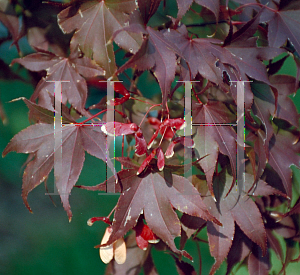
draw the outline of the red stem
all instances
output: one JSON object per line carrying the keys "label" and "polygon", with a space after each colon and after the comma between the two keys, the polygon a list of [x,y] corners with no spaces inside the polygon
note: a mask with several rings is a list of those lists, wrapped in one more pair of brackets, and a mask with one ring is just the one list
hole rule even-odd
{"label": "red stem", "polygon": [[199,104],[203,104],[199,98],[192,84],[192,89],[195,96]]}
{"label": "red stem", "polygon": [[77,123],[81,125],[87,122],[101,114],[107,111],[108,110],[112,110],[118,113],[124,118],[128,117],[122,112],[114,109],[106,109],[104,110],[103,110],[97,113],[91,117],[79,123]]}
{"label": "red stem", "polygon": [[[122,157],[124,157],[124,134],[122,137]],[[123,170],[123,164],[121,164],[121,170]]]}
{"label": "red stem", "polygon": [[279,12],[277,11],[279,10],[275,10],[267,6],[263,5],[259,3],[247,3],[249,4],[245,4],[240,6],[234,10],[235,12],[239,10],[240,9],[250,6],[258,6],[262,8],[265,8],[275,13]]}
{"label": "red stem", "polygon": [[103,113],[107,111],[107,109],[103,110],[97,113],[91,117],[77,124],[83,125],[81,124],[83,124],[88,121],[89,121],[94,118]]}
{"label": "red stem", "polygon": [[142,124],[147,115],[150,111],[152,108],[159,106],[161,106],[161,104],[154,104],[156,105],[152,105],[146,113],[139,125],[140,128]]}
{"label": "red stem", "polygon": [[245,123],[247,127],[248,127],[255,132],[257,132],[259,128],[256,128],[250,124],[246,122]]}

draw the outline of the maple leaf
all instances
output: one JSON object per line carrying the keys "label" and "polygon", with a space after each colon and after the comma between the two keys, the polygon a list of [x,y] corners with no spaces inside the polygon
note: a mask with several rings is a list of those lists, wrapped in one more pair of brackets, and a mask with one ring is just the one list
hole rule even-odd
{"label": "maple leaf", "polygon": [[300,152],[300,146],[299,148],[300,143],[296,144],[299,138],[286,131],[279,131],[278,135],[273,135],[270,141],[269,146],[269,163],[273,168],[277,172],[281,179],[287,195],[291,198],[292,192],[292,172],[290,168],[291,165],[295,165],[299,168],[300,156],[298,155]]}
{"label": "maple leaf", "polygon": [[[218,227],[209,221],[207,223],[208,240],[209,240],[211,254],[216,260],[209,274],[214,274],[228,254],[234,238],[235,226],[234,222],[239,226],[244,233],[255,243],[260,246],[264,254],[266,253],[266,233],[261,214],[258,208],[251,198],[244,194],[240,196],[238,192],[230,192],[226,198],[226,196],[232,184],[232,177],[227,174],[223,170],[218,177],[215,178],[214,185],[214,193],[217,200],[216,202],[209,196],[204,197],[203,201],[209,208],[214,216],[218,218],[223,225],[222,227]],[[249,188],[252,184],[251,175],[245,174],[245,190]],[[275,192],[273,188],[259,182],[258,185],[264,185],[260,187],[266,194],[268,190],[270,193]]]}
{"label": "maple leaf", "polygon": [[[23,97],[12,100],[11,102],[14,102],[22,99],[27,106],[29,110],[29,120],[34,122],[35,123],[39,123],[39,122],[43,123],[47,123],[49,124],[53,123],[53,119],[55,115],[55,112],[38,105],[31,101]],[[70,114],[70,110],[66,106],[62,104],[61,108],[61,112],[62,124],[75,123],[74,119]]]}
{"label": "maple leaf", "polygon": [[[222,41],[217,39],[201,38],[196,38],[192,39],[189,37],[187,29],[185,25],[181,25],[177,30],[172,30],[165,32],[165,36],[177,46],[188,63],[191,70],[191,74],[192,78],[195,78],[196,74],[199,73],[205,78],[209,79],[212,82],[221,85],[223,84],[223,75],[222,70],[218,63],[229,64],[234,67],[237,67],[231,54],[226,49],[221,47]],[[184,80],[190,80],[190,76],[188,70],[185,70],[182,76]]]}
{"label": "maple leaf", "polygon": [[[229,33],[224,42],[224,46],[232,55],[232,56],[240,74],[240,78],[238,80],[246,81],[245,86],[245,108],[247,109],[251,107],[253,99],[253,95],[252,95],[248,77],[261,81],[271,86],[265,66],[262,62],[262,60],[269,60],[280,54],[284,52],[284,50],[269,46],[270,47],[257,47],[257,37],[253,37],[257,30],[262,11],[260,11],[254,18],[249,21],[240,29],[234,33],[232,33],[232,27]],[[231,88],[234,98],[236,98],[236,90]],[[233,85],[235,89],[237,85]],[[230,75],[231,79],[233,77]]]}
{"label": "maple leaf", "polygon": [[177,20],[180,21],[184,14],[185,14],[192,4],[194,2],[198,4],[203,6],[213,12],[216,18],[216,21],[218,21],[220,5],[219,7],[219,0],[175,0],[177,1],[178,9]]}
{"label": "maple leaf", "polygon": [[220,222],[209,213],[198,192],[186,178],[177,175],[171,174],[170,170],[164,169],[164,173],[157,173],[154,171],[147,171],[141,176],[135,175],[138,169],[138,165],[135,169],[128,169],[126,174],[122,174],[118,173],[119,183],[122,187],[123,192],[119,199],[115,212],[112,227],[112,234],[106,245],[109,245],[122,236],[129,230],[135,226],[140,215],[143,213],[148,226],[155,234],[169,246],[172,251],[179,253],[189,258],[191,257],[184,251],[181,251],[176,248],[173,238],[180,235],[180,222],[173,208],[193,216],[201,217],[206,220],[210,220],[220,226]]}
{"label": "maple leaf", "polygon": [[269,84],[267,73],[264,65],[260,60],[269,60],[282,53],[285,52],[283,49],[279,49],[270,45],[267,47],[257,47],[257,37],[253,37],[258,28],[259,22],[261,15],[260,11],[253,19],[249,21],[240,29],[233,34],[229,34],[224,43],[225,48],[231,52],[234,59],[237,65],[241,72],[241,74],[245,74],[252,78]]}
{"label": "maple leaf", "polygon": [[[106,160],[106,138],[99,127],[93,127],[89,125],[81,125],[69,124],[62,127],[62,160],[64,173],[58,174],[55,170],[56,186],[64,207],[70,220],[72,216],[68,197],[80,174],[82,169],[85,157],[85,151],[94,156],[106,162],[113,172],[113,165],[110,160]],[[10,152],[15,151],[19,153],[30,153],[33,159],[26,163],[26,167],[23,174],[22,197],[27,208],[31,211],[30,207],[27,200],[28,194],[37,186],[44,181],[54,166],[54,124],[39,123],[30,126],[14,136],[3,152],[3,156]]]}
{"label": "maple leaf", "polygon": [[208,186],[212,196],[214,196],[212,182],[219,151],[223,154],[229,156],[234,182],[236,177],[236,134],[232,127],[227,125],[219,125],[224,124],[232,123],[232,120],[235,120],[235,116],[231,113],[224,103],[220,102],[209,101],[205,104],[193,101],[193,115],[193,123],[198,124],[207,124],[200,126],[196,126],[197,130],[196,136],[194,137],[195,147],[200,155],[203,156],[207,155],[207,157],[202,159],[199,163],[205,172]]}
{"label": "maple leaf", "polygon": [[[244,41],[244,33],[250,29],[255,32],[258,24],[258,19],[250,23],[250,27],[246,26],[235,33],[230,41],[225,41],[224,46],[222,41],[216,39],[204,38],[197,38],[191,39],[185,26],[183,25],[175,31],[165,32],[165,36],[179,48],[189,65],[190,71],[184,63],[180,64],[182,69],[181,76],[184,80],[190,80],[190,72],[193,79],[198,72],[205,78],[218,85],[225,91],[230,91],[236,103],[237,101],[237,85],[230,81],[249,81],[248,76],[265,82],[270,84],[265,66],[261,61],[263,59],[270,59],[284,51],[280,49],[267,47],[256,47],[256,38]],[[250,109],[253,99],[253,95],[249,83],[245,82],[245,109]]]}
{"label": "maple leaf", "polygon": [[[269,158],[268,152],[269,146],[269,142],[272,137],[274,133],[273,124],[272,126],[271,118],[276,117],[287,120],[289,122],[294,126],[298,127],[299,123],[299,114],[298,114],[295,106],[292,101],[288,96],[294,93],[295,82],[295,78],[291,76],[281,75],[275,75],[270,77],[270,83],[278,90],[277,105],[276,109],[276,98],[274,94],[269,86],[261,82],[253,82],[251,85],[254,96],[253,112],[261,121],[265,129],[265,134],[263,134],[261,130],[258,130],[254,148],[259,157],[260,162],[267,163],[263,160]],[[259,171],[265,167],[261,166],[258,170]],[[265,156],[261,155],[265,153]]]}
{"label": "maple leaf", "polygon": [[268,146],[268,145],[271,138],[274,132],[274,130],[272,124],[270,120],[270,117],[274,115],[275,111],[275,98],[269,86],[261,82],[255,82],[251,84],[251,86],[254,96],[253,112],[261,121],[264,127],[265,132],[264,145],[267,150]]}
{"label": "maple leaf", "polygon": [[228,262],[226,275],[229,275],[233,266],[237,263],[242,262],[249,254],[251,250],[252,246],[253,243],[249,239],[242,231],[238,226],[236,226],[235,231],[233,242],[227,257],[227,264]]}
{"label": "maple leaf", "polygon": [[[71,43],[71,49],[77,48],[77,44],[85,55],[95,60],[99,65],[105,69],[106,73],[106,77],[112,76],[116,69],[113,47],[112,43],[108,43],[115,32],[123,28],[129,19],[129,14],[136,9],[136,4],[134,0],[128,0],[124,1],[120,0],[107,0],[105,1],[86,1],[81,4],[75,3],[68,7],[58,14],[58,23],[64,33],[70,33],[75,30],[75,33],[72,38]],[[141,36],[124,31],[118,34],[113,40],[121,47],[133,53],[134,53],[140,48],[141,42]]]}
{"label": "maple leaf", "polygon": [[[291,95],[295,95],[296,80],[293,76],[283,75],[274,75],[270,77],[270,81],[273,86],[278,90],[278,101],[276,113],[276,117],[281,118],[279,119],[284,119],[289,122],[296,127],[299,127],[299,117],[300,117],[298,113],[295,105],[289,96]],[[275,97],[274,100],[275,102]]]}
{"label": "maple leaf", "polygon": [[269,274],[270,264],[268,254],[264,256],[262,254],[261,250],[257,245],[253,245],[251,252],[253,252],[249,255],[248,262],[248,266],[249,274],[252,275],[267,275]]}
{"label": "maple leaf", "polygon": [[1,1],[0,6],[0,20],[3,24],[9,31],[13,39],[13,44],[15,44],[18,50],[19,51],[20,51],[19,47],[17,43],[20,35],[19,26],[19,20],[17,16],[15,14],[14,10],[10,1]]}
{"label": "maple leaf", "polygon": [[179,275],[196,275],[197,273],[192,265],[183,261],[181,261],[176,257],[173,255],[172,255],[174,259],[176,264],[176,268]]}
{"label": "maple leaf", "polygon": [[137,13],[134,13],[131,21],[129,26],[124,30],[133,31],[138,33],[143,32],[143,41],[141,46],[139,50],[122,66],[117,70],[116,75],[127,69],[132,67],[141,71],[153,69],[152,70],[159,83],[161,89],[162,95],[162,103],[164,107],[167,101],[167,97],[171,87],[171,85],[175,77],[176,63],[176,54],[182,57],[180,50],[171,42],[167,39],[162,32],[154,30],[154,29],[148,26],[144,28],[140,23],[141,19]]}
{"label": "maple leaf", "polygon": [[143,19],[144,25],[148,25],[147,24],[150,19],[154,14],[158,8],[161,1],[162,0],[138,0],[138,5],[140,13]]}
{"label": "maple leaf", "polygon": [[274,10],[268,9],[264,9],[260,21],[268,23],[268,38],[269,46],[274,47],[281,47],[285,43],[288,38],[292,44],[293,44],[297,52],[300,53],[300,5],[295,1],[280,1],[279,6],[272,3],[269,5]]}
{"label": "maple leaf", "polygon": [[68,81],[68,83],[62,83],[62,103],[66,104],[67,101],[73,105],[75,109],[85,114],[84,108],[87,97],[87,85],[85,80],[81,75],[88,77],[93,77],[104,74],[103,69],[96,65],[93,61],[86,57],[81,56],[79,51],[73,52],[68,58],[56,55],[50,52],[39,49],[37,49],[38,52],[26,56],[22,58],[14,59],[12,65],[15,63],[19,63],[31,71],[39,71],[46,70],[48,75],[40,80],[31,99],[34,100],[40,97],[39,105],[46,108],[53,110],[53,108],[49,94],[54,96],[54,81]]}

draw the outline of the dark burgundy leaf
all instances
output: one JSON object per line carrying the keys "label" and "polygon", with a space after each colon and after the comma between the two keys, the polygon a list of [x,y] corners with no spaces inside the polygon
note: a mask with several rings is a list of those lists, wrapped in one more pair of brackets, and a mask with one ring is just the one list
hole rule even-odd
{"label": "dark burgundy leaf", "polygon": [[291,238],[296,236],[297,231],[296,226],[292,218],[288,216],[286,217],[285,217],[279,222],[277,227],[274,228],[274,231],[285,238]]}
{"label": "dark burgundy leaf", "polygon": [[3,24],[9,31],[12,37],[14,42],[18,42],[17,41],[19,37],[19,20],[17,16],[9,14],[4,13],[0,7],[0,20]]}
{"label": "dark burgundy leaf", "polygon": [[39,105],[48,109],[53,110],[53,108],[49,94],[54,96],[54,81],[69,81],[66,83],[62,83],[62,103],[66,104],[68,100],[78,111],[85,113],[84,108],[87,96],[87,85],[85,80],[81,75],[88,77],[94,77],[98,75],[103,75],[104,71],[91,60],[86,57],[81,57],[78,51],[74,52],[67,58],[53,54],[53,53],[38,49],[38,53],[28,55],[23,58],[14,59],[12,64],[17,63],[21,64],[31,71],[39,71],[46,70],[48,75],[40,80],[31,99],[34,100],[39,97],[40,98]]}
{"label": "dark burgundy leaf", "polygon": [[238,206],[231,210],[231,214],[236,222],[244,232],[251,240],[259,245],[262,249],[265,254],[266,252],[266,234],[263,222],[258,208],[251,198],[245,196],[239,200]]}
{"label": "dark burgundy leaf", "polygon": [[254,180],[253,175],[245,173],[245,178],[244,187],[246,192],[249,192],[249,195],[258,196],[263,196],[278,195],[286,198],[287,197],[286,194],[285,194],[269,185],[264,181],[263,180],[259,180],[255,185],[254,187],[252,183],[254,182]]}
{"label": "dark burgundy leaf", "polygon": [[275,75],[270,77],[270,81],[273,86],[278,90],[278,105],[276,115],[279,118],[284,119],[289,122],[296,127],[299,127],[299,115],[297,111],[296,107],[292,100],[288,97],[291,95],[295,94],[296,80],[294,77],[286,75]]}
{"label": "dark burgundy leaf", "polygon": [[197,275],[197,273],[192,265],[183,261],[179,261],[175,256],[173,256],[175,260],[176,266],[177,271],[179,275]]}
{"label": "dark burgundy leaf", "polygon": [[197,229],[204,227],[206,223],[206,221],[199,217],[196,217],[185,214],[183,214],[180,220],[182,224],[182,227],[185,232],[187,236],[187,238],[190,238],[192,234],[194,234],[195,233]]}
{"label": "dark burgundy leaf", "polygon": [[[27,106],[29,110],[29,120],[40,123],[53,123],[53,121],[55,114],[53,111],[46,109],[23,97],[15,99],[12,102],[19,100],[23,100]],[[62,123],[64,124],[75,123],[75,121],[70,114],[70,110],[64,105],[62,105],[61,111],[62,119]]]}
{"label": "dark burgundy leaf", "polygon": [[216,126],[222,124],[231,123],[234,117],[224,104],[220,102],[209,102],[206,104],[201,104],[196,102],[193,106],[193,113],[196,113],[195,119],[193,119],[193,123],[206,124],[208,125],[197,126],[197,134],[194,139],[196,148],[201,156],[207,155],[208,156],[199,162],[205,172],[207,177],[207,182],[212,195],[213,195],[212,180],[219,151],[229,157],[234,178],[233,179],[235,182],[236,172],[236,134],[231,126],[226,125]]}
{"label": "dark burgundy leaf", "polygon": [[207,231],[210,251],[211,255],[215,258],[215,262],[210,271],[210,275],[215,273],[222,263],[228,254],[233,241],[235,228],[234,221],[231,216],[229,212],[225,213],[221,210],[224,213],[220,214],[217,208],[212,205],[217,205],[212,203],[211,213],[217,217],[223,225],[221,228],[217,227],[213,224],[211,222],[207,222]]}
{"label": "dark burgundy leaf", "polygon": [[281,68],[286,60],[289,56],[288,54],[286,55],[277,61],[276,62],[272,62],[267,66],[268,70],[268,74],[273,75],[277,73]]}
{"label": "dark burgundy leaf", "polygon": [[298,203],[296,203],[294,207],[288,212],[289,215],[298,214],[300,214],[300,202],[298,199]]}
{"label": "dark burgundy leaf", "polygon": [[299,143],[295,145],[298,140],[298,138],[294,136],[290,133],[285,131],[280,131],[277,135],[273,135],[272,139],[270,141],[269,163],[273,168],[277,172],[281,179],[287,195],[291,198],[292,192],[292,172],[290,166],[294,164],[299,167],[300,156],[299,155],[300,150]]}
{"label": "dark burgundy leaf", "polygon": [[219,6],[219,0],[177,0],[178,10],[177,20],[179,21],[187,11],[189,9],[193,2],[203,6],[213,12],[216,18],[216,21],[218,21],[219,11],[220,7]]}
{"label": "dark burgundy leaf", "polygon": [[[215,258],[215,262],[210,272],[210,275],[214,274],[224,260],[227,256],[233,243],[235,228],[234,222],[236,222],[246,235],[254,242],[260,245],[265,252],[266,250],[266,234],[261,215],[255,203],[245,194],[239,195],[239,193],[233,190],[225,197],[231,187],[232,181],[232,177],[222,172],[219,176],[215,177],[214,184],[214,193],[216,197],[216,201],[208,194],[203,200],[210,210],[212,214],[220,220],[223,225],[222,227],[217,227],[209,221],[207,223],[207,228],[209,244],[211,255]],[[246,177],[246,181],[248,181],[249,177]]]}
{"label": "dark burgundy leaf", "polygon": [[[104,161],[107,161],[107,165],[113,170],[113,165],[109,159],[106,159],[106,139],[99,127],[86,126],[76,126],[71,124],[65,125],[62,129],[62,160],[64,173],[58,174],[54,171],[56,179],[56,186],[60,195],[64,207],[70,220],[72,216],[68,197],[80,174],[85,158],[84,151]],[[16,135],[5,148],[3,152],[3,156],[12,151],[20,153],[33,153],[34,157],[27,165],[23,175],[22,196],[26,206],[31,212],[27,199],[28,194],[37,186],[44,181],[54,166],[54,124],[43,124],[41,123],[30,126]]]}
{"label": "dark burgundy leaf", "polygon": [[124,235],[127,231],[135,226],[140,215],[143,213],[148,226],[152,231],[170,247],[172,251],[188,257],[187,253],[177,249],[173,240],[175,237],[180,235],[180,223],[178,218],[173,209],[173,207],[184,213],[202,218],[220,224],[220,222],[210,214],[201,199],[200,195],[187,179],[167,172],[165,167],[164,174],[155,173],[151,173],[142,177],[134,175],[120,179],[122,185],[124,190],[118,202],[114,217],[114,221],[112,227],[113,231],[111,236],[107,243],[108,245]]}
{"label": "dark burgundy leaf", "polygon": [[133,57],[126,63],[118,69],[117,74],[131,67],[135,68],[142,71],[152,69],[154,74],[158,80],[161,89],[163,106],[167,103],[167,97],[171,87],[172,82],[175,76],[176,62],[176,57],[175,53],[180,55],[180,52],[174,44],[167,40],[161,32],[155,30],[150,27],[146,27],[143,42],[141,47]]}
{"label": "dark burgundy leaf", "polygon": [[260,248],[256,245],[255,244],[252,248],[251,254],[249,255],[248,262],[248,266],[249,274],[252,275],[268,275],[270,266],[269,259],[268,255],[264,256],[263,257],[262,252]]}
{"label": "dark burgundy leaf", "polygon": [[137,169],[139,168],[139,164],[130,158],[128,157],[116,157],[114,158],[118,161],[124,166],[128,168]]}
{"label": "dark burgundy leaf", "polygon": [[[72,38],[71,43],[71,48],[74,49],[78,45],[87,57],[92,58],[106,71],[106,77],[112,76],[116,69],[115,60],[112,43],[108,43],[113,35],[114,32],[123,28],[126,24],[129,18],[128,14],[134,11],[136,7],[135,1],[133,0],[124,1],[118,0],[108,0],[104,1],[87,1],[79,5],[75,3],[58,14],[58,22],[61,28],[65,33],[69,33],[75,30],[75,33]],[[141,36],[124,31],[118,34],[114,39],[114,40],[118,45],[127,50],[134,53],[138,50],[141,44]]]}
{"label": "dark burgundy leaf", "polygon": [[288,38],[295,48],[298,53],[300,52],[300,38],[299,40],[300,34],[300,9],[299,5],[294,10],[292,6],[290,8],[286,7],[282,10],[280,10],[273,12],[267,9],[264,10],[261,19],[262,22],[268,22],[268,39],[270,47],[281,47],[285,43]]}
{"label": "dark burgundy leaf", "polygon": [[[191,39],[186,28],[183,24],[177,31],[173,30],[165,33],[165,36],[174,43],[181,50],[184,57],[189,64],[189,68],[182,63],[181,69],[182,67],[181,77],[185,80],[190,80],[190,72],[193,79],[198,72],[205,78],[218,85],[225,91],[230,90],[236,103],[237,101],[237,85],[230,82],[239,80],[248,81],[246,74],[250,76],[253,75],[250,70],[257,70],[252,66],[259,66],[260,70],[259,74],[255,75],[257,76],[263,72],[266,76],[264,79],[267,79],[267,74],[264,65],[257,59],[259,50],[256,48],[256,44],[252,45],[252,49],[239,45],[227,47],[222,47],[223,41],[207,38],[199,38]],[[245,96],[245,105],[248,110],[251,106],[253,99],[249,83],[245,82],[246,91]],[[247,55],[249,51],[253,51],[251,58]],[[240,59],[244,57],[244,62]],[[254,53],[257,49],[258,53]],[[190,67],[191,72],[188,71]]]}
{"label": "dark burgundy leaf", "polygon": [[[207,228],[211,254],[215,259],[215,263],[212,268],[210,274],[214,274],[228,254],[231,247],[234,236],[234,231],[235,229],[234,222],[236,222],[242,230],[250,239],[261,247],[265,253],[266,249],[266,234],[262,218],[258,208],[251,198],[244,194],[239,197],[239,193],[233,190],[225,197],[232,185],[232,177],[223,172],[217,177],[215,177],[214,186],[214,193],[216,197],[216,201],[213,200],[212,197],[208,196],[204,198],[204,203],[208,206],[212,213],[223,225],[223,227],[217,227],[209,221],[207,223]],[[248,176],[244,180],[249,181]]]}
{"label": "dark burgundy leaf", "polygon": [[247,141],[252,141],[254,144],[254,150],[255,152],[258,157],[257,171],[256,172],[255,181],[256,183],[263,173],[267,162],[268,154],[268,147],[266,144],[266,136],[264,132],[260,129],[258,129],[255,136],[252,132],[246,138]]}
{"label": "dark burgundy leaf", "polygon": [[272,233],[270,229],[268,229],[266,230],[268,241],[269,246],[272,248],[278,257],[283,263],[284,260],[283,251],[279,241],[278,240]]}
{"label": "dark burgundy leaf", "polygon": [[[256,17],[251,20],[235,33],[234,33],[230,43],[225,48],[231,52],[232,56],[242,78],[237,80],[248,81],[248,77],[261,81],[270,85],[270,84],[265,66],[261,61],[271,59],[280,54],[284,52],[284,50],[269,46],[270,47],[257,47],[257,38],[253,36],[256,31],[258,26],[261,13],[259,12]],[[251,95],[252,95],[249,83],[247,81],[245,84],[245,106],[247,110],[251,105],[252,99]]]}
{"label": "dark burgundy leaf", "polygon": [[154,14],[158,8],[161,1],[162,0],[138,0],[138,6],[142,17],[145,25],[147,24],[149,20]]}
{"label": "dark burgundy leaf", "polygon": [[[56,45],[52,39],[53,35],[51,32],[51,28],[50,30],[49,27],[43,28],[36,26],[34,26],[27,29],[27,37],[29,45],[33,48],[41,49],[42,50],[46,51],[50,51],[60,56],[64,56],[64,51],[61,46],[61,45],[57,44]],[[56,31],[55,34],[57,34]]]}
{"label": "dark burgundy leaf", "polygon": [[269,142],[274,132],[273,127],[269,118],[275,114],[275,99],[273,94],[269,86],[261,82],[255,82],[251,84],[251,85],[254,96],[253,113],[260,119],[264,126],[266,134],[266,136],[267,137],[263,138],[263,141],[265,148],[268,148]]}
{"label": "dark burgundy leaf", "polygon": [[228,252],[227,261],[228,265],[227,266],[227,270],[226,275],[229,275],[233,266],[237,263],[241,262],[247,257],[251,250],[252,246],[252,242],[245,235],[240,229],[237,225],[236,227],[235,234],[233,242],[229,254]]}
{"label": "dark burgundy leaf", "polygon": [[[110,178],[99,184],[94,186],[88,186],[76,185],[76,187],[87,190],[92,191],[101,191],[114,190],[114,193],[119,193],[123,192],[123,187],[121,183],[120,184],[120,179],[135,176],[136,174],[136,170],[140,167],[131,163],[133,169],[124,169],[120,171],[117,173],[118,181],[116,181],[116,179],[114,175],[110,177]],[[121,160],[121,163],[123,163],[125,167],[127,163],[128,165],[128,160]],[[109,186],[112,188],[107,188],[107,186]]]}
{"label": "dark burgundy leaf", "polygon": [[[197,150],[200,156],[204,156],[207,155],[207,157],[203,158],[199,163],[204,171],[206,176],[207,184],[209,188],[211,195],[214,196],[213,191],[213,177],[215,170],[216,165],[219,152],[219,148],[218,144],[216,140],[212,138],[212,136],[215,132],[214,127],[216,126],[198,126],[197,133],[195,137],[194,136],[195,148]],[[227,126],[223,126],[221,127],[225,127]]]}
{"label": "dark burgundy leaf", "polygon": [[[233,58],[230,52],[225,49],[221,47],[221,41],[216,39],[199,38],[191,39],[188,34],[188,32],[184,24],[177,31],[173,30],[165,32],[165,36],[177,46],[181,51],[186,60],[189,64],[191,71],[192,78],[194,78],[198,72],[204,77],[217,84],[223,84],[222,69],[219,65],[220,63],[225,64],[229,64],[235,67],[235,63]],[[188,70],[187,69],[184,76],[183,74],[183,80],[190,80],[190,76]]]}

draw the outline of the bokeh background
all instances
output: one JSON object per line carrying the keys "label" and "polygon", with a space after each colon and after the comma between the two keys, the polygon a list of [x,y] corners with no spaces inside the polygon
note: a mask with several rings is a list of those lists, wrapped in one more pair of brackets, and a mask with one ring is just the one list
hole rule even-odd
{"label": "bokeh background", "polygon": [[[8,154],[5,158],[0,158],[0,274],[15,275],[20,274],[24,275],[71,274],[77,275],[94,273],[99,274],[104,274],[105,266],[100,260],[98,250],[92,247],[100,243],[106,226],[104,223],[99,222],[90,227],[86,223],[90,217],[107,215],[116,203],[118,195],[100,195],[96,192],[91,192],[74,188],[71,194],[70,199],[73,215],[72,223],[69,223],[58,196],[52,196],[53,203],[46,193],[43,183],[32,191],[28,199],[34,214],[29,213],[22,201],[21,192],[23,165],[27,158],[25,154],[18,154],[13,152]],[[15,46],[11,46],[12,40],[7,40],[0,45],[0,97],[6,117],[5,123],[0,122],[0,149],[1,153],[12,137],[20,131],[30,125],[28,119],[28,110],[23,101],[9,102],[15,98],[24,97],[29,98],[34,90],[31,79],[31,75],[21,67],[7,67],[13,59],[19,57]],[[83,170],[77,184],[84,185],[95,185],[105,180],[106,167],[101,161],[87,154]],[[204,243],[200,243],[201,263],[198,257],[198,249],[193,242],[188,242],[186,248],[193,256],[198,270],[202,265],[202,274],[208,274],[214,260],[209,253],[208,246]],[[173,259],[169,254],[153,250],[153,258],[159,274],[177,274]],[[159,92],[159,87],[151,75],[146,72],[140,78],[138,85],[142,86],[148,97]],[[296,67],[292,58],[290,56],[279,73],[296,75]],[[25,55],[33,52],[25,36],[20,41],[21,52]],[[292,264],[288,269],[288,274],[298,274],[300,264]],[[9,36],[6,28],[0,22],[0,40]],[[164,18],[164,11],[161,6],[154,21],[158,23]],[[53,192],[53,171],[48,180],[48,186],[49,192]],[[299,170],[295,169],[294,182],[299,186],[300,178]],[[299,90],[297,96],[293,99],[300,113],[300,97]],[[276,257],[272,253],[271,258],[273,266],[281,266]],[[224,262],[217,274],[225,274],[226,266]],[[247,274],[246,268],[242,267],[236,274]],[[98,95],[96,90],[91,90],[90,95],[96,99]],[[173,4],[170,8],[176,16],[177,11]],[[200,236],[206,240],[207,238],[204,230]]]}

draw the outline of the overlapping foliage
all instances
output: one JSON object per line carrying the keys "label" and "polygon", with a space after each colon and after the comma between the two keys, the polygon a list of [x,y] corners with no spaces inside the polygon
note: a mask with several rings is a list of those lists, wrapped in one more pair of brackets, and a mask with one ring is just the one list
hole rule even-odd
{"label": "overlapping foliage", "polygon": [[[282,275],[290,262],[299,260],[299,196],[293,185],[291,165],[299,166],[300,157],[299,128],[299,115],[291,99],[299,87],[300,65],[299,57],[300,49],[300,2],[291,0],[256,1],[246,0],[227,1],[211,0],[207,1],[131,0],[73,1],[66,3],[32,1],[39,5],[34,6],[25,1],[7,1],[0,4],[0,20],[8,29],[17,48],[21,37],[26,36],[35,53],[15,59],[10,65],[26,67],[38,83],[30,100],[22,98],[29,109],[29,117],[33,124],[16,135],[4,150],[3,156],[12,151],[29,154],[23,176],[22,196],[26,206],[30,209],[27,199],[29,192],[46,180],[53,167],[54,153],[53,123],[54,105],[54,84],[48,81],[71,81],[62,86],[62,149],[64,176],[56,175],[56,184],[64,207],[70,220],[72,216],[68,198],[79,177],[84,161],[84,151],[108,163],[108,169],[115,170],[107,153],[107,135],[123,136],[122,144],[128,144],[128,150],[115,159],[121,163],[121,170],[97,186],[77,186],[83,189],[102,191],[113,190],[121,195],[114,210],[114,218],[97,218],[109,224],[109,233],[99,248],[110,261],[107,274],[121,274],[125,269],[131,274],[138,274],[143,267],[145,274],[157,274],[150,251],[157,248],[171,251],[179,274],[195,274],[195,267],[184,258],[192,259],[184,247],[188,239],[198,242],[197,234],[206,227],[210,252],[216,260],[209,273],[213,275],[223,262],[227,260],[227,275],[236,264],[247,260],[249,274],[270,274],[270,250],[274,251],[282,264]],[[238,91],[236,81],[244,81],[245,115],[245,180],[243,188],[236,192],[235,187],[238,160],[236,154],[238,144],[236,131]],[[109,102],[104,99],[90,104],[88,89],[91,85],[101,89],[106,87],[105,80],[116,81],[125,79],[124,84],[115,83],[115,99]],[[191,105],[193,121],[192,136],[184,136],[185,101],[183,81],[193,81]],[[144,71],[155,78],[161,91],[160,98],[149,96],[141,85],[138,89],[136,84]],[[289,56],[293,56],[297,69],[296,77],[276,74]],[[95,126],[96,117],[112,107],[116,110],[115,121],[106,121],[105,115],[101,117],[102,127]],[[119,266],[125,259],[115,244],[128,233],[126,262]],[[168,14],[169,1],[178,8],[177,16]],[[293,244],[284,249],[279,241],[283,237]],[[43,18],[39,12],[44,9],[54,16]],[[181,236],[179,249],[173,240]],[[22,26],[19,25],[18,15],[22,15]],[[116,57],[120,52],[123,56],[121,61]],[[94,108],[100,111],[95,116]],[[192,176],[185,177],[190,171]]]}

